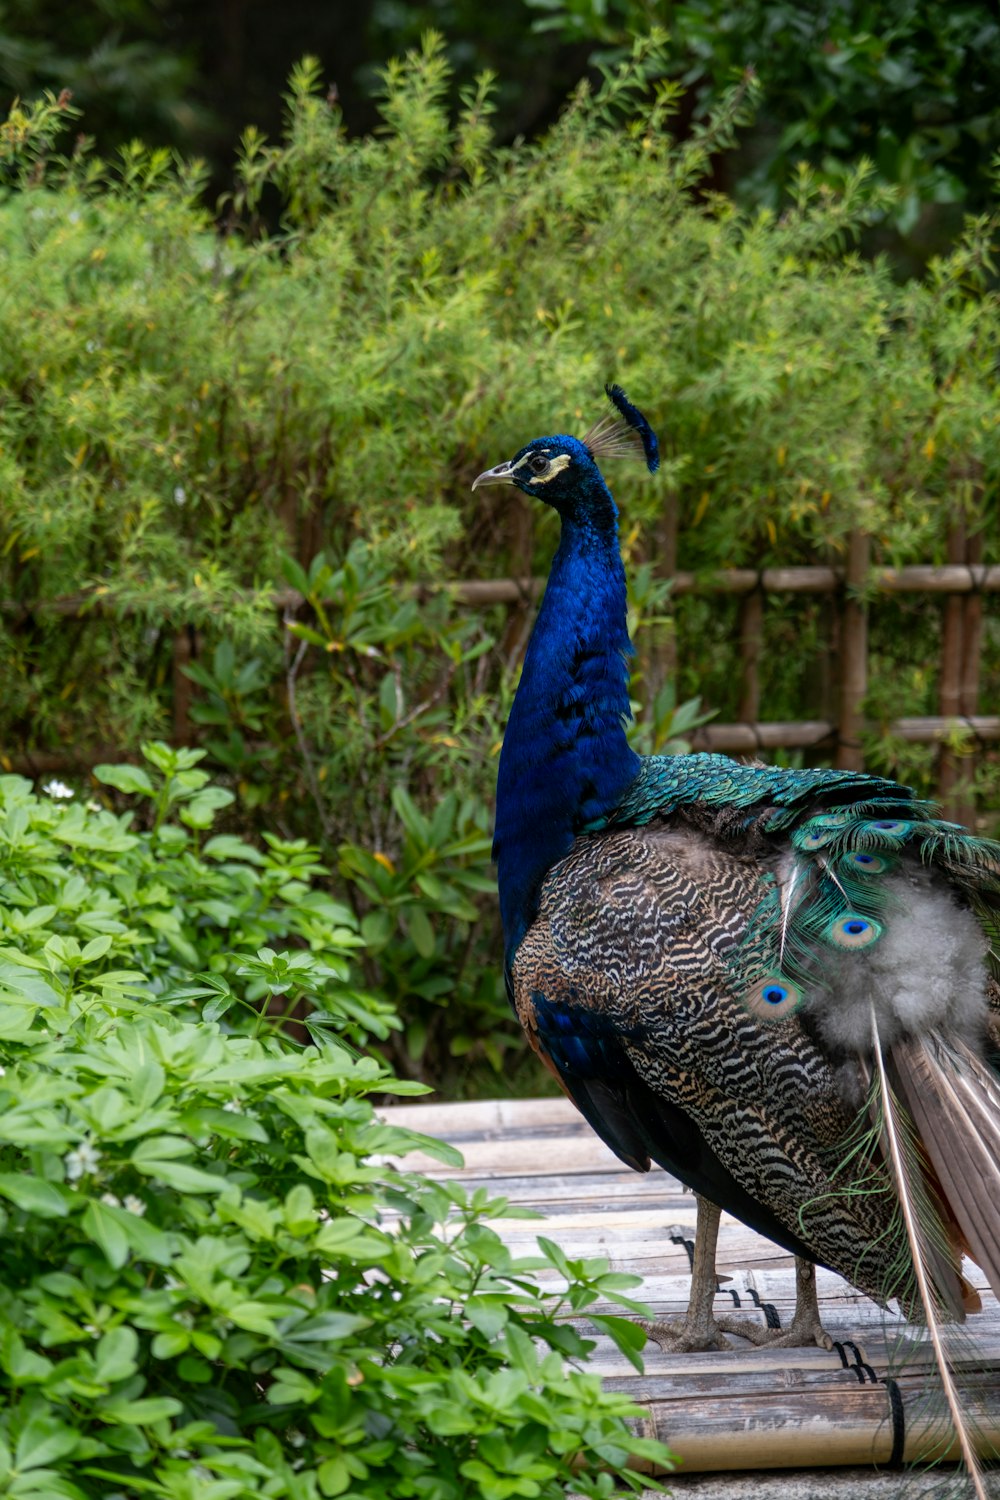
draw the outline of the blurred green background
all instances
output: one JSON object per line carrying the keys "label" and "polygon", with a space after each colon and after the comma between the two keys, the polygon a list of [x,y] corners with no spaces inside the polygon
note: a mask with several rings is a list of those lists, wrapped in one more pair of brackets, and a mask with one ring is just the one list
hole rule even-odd
{"label": "blurred green background", "polygon": [[745,203],[780,205],[799,161],[806,160],[834,184],[863,153],[873,160],[879,179],[900,190],[892,211],[870,235],[870,247],[888,248],[904,273],[919,268],[956,233],[963,210],[982,211],[990,191],[991,158],[1000,142],[1000,8],[985,0],[821,0],[805,7],[781,0],[688,0],[494,0],[359,0],[351,5],[293,0],[278,6],[259,0],[84,0],[5,0],[0,7],[0,92],[9,98],[69,87],[101,152],[137,137],[206,158],[218,188],[227,185],[236,142],[249,123],[272,135],[281,129],[281,94],[292,66],[305,54],[314,55],[352,133],[366,133],[376,125],[379,70],[432,28],[441,31],[457,82],[468,85],[486,68],[497,77],[497,130],[502,141],[535,136],[552,124],[573,86],[601,64],[620,60],[631,36],[658,24],[668,31],[664,73],[683,84],[679,121],[682,130],[703,119],[741,70],[752,68],[762,84],[761,105],[733,155],[712,162],[711,183]]}

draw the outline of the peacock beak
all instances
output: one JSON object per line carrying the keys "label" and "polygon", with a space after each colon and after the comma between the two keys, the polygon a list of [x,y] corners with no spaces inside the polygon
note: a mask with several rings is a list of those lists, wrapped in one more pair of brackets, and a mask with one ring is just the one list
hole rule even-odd
{"label": "peacock beak", "polygon": [[479,487],[491,484],[511,484],[515,482],[511,471],[512,467],[511,461],[508,460],[480,474],[474,481],[471,488],[474,491]]}

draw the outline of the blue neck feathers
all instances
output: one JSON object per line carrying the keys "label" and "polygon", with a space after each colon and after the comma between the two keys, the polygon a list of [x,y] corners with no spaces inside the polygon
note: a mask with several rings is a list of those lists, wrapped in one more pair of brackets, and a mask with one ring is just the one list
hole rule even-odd
{"label": "blue neck feathers", "polygon": [[629,711],[627,659],[632,649],[627,633],[625,576],[618,545],[617,512],[596,468],[593,481],[601,487],[600,505],[575,516],[563,512],[561,541],[551,568],[544,600],[528,647],[499,762],[494,849],[507,960],[509,964],[536,911],[540,884],[550,867],[568,851],[578,830],[613,810],[638,772],[641,760],[628,746],[625,731]]}

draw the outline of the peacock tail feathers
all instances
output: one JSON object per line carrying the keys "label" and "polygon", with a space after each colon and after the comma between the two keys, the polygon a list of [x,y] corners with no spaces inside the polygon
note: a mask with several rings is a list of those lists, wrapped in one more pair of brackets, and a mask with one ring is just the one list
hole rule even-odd
{"label": "peacock tail feathers", "polygon": [[[1000,843],[975,837],[934,815],[934,808],[895,783],[853,772],[740,765],[716,754],[648,758],[619,806],[585,831],[644,825],[662,817],[683,819],[758,858],[761,894],[742,941],[729,958],[734,983],[744,987],[747,1004],[761,1020],[782,1021],[803,1008],[818,1022],[832,1003],[840,1011],[830,1036],[838,1047],[868,1048],[867,987],[870,978],[878,994],[895,989],[887,972],[895,962],[915,980],[880,1016],[888,1041],[909,1025],[958,1023],[974,1031],[985,1026],[983,957],[1000,977]],[[927,951],[942,992],[929,1001],[921,955]],[[859,990],[863,996],[845,1020],[844,988]],[[943,904],[936,893],[948,888],[953,897]],[[903,916],[903,924],[892,937],[892,919]],[[919,1000],[909,994],[915,984],[922,992]],[[889,931],[890,957],[882,957]]]}

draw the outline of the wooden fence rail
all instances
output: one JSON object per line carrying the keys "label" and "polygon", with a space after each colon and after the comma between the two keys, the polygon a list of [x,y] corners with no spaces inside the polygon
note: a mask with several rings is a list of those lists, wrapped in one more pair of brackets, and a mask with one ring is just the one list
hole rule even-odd
{"label": "wooden fence rail", "polygon": [[[740,674],[739,721],[704,725],[692,735],[696,749],[751,755],[770,750],[823,748],[842,768],[862,768],[863,705],[868,689],[868,610],[880,595],[916,594],[941,597],[943,616],[938,715],[896,719],[885,726],[893,736],[911,743],[939,743],[939,793],[950,816],[967,819],[973,813],[962,793],[960,760],[951,747],[956,731],[977,747],[1000,743],[1000,717],[977,712],[985,598],[1000,593],[1000,565],[982,562],[982,536],[967,538],[963,524],[956,522],[949,533],[946,565],[870,566],[870,539],[862,533],[851,534],[844,566],[808,566],[722,569],[704,572],[676,571],[671,580],[673,594],[741,597],[735,645]],[[831,650],[840,665],[818,719],[800,721],[761,721],[759,666],[765,643],[766,596],[771,595],[821,596],[830,599]],[[418,598],[444,589],[469,608],[505,607],[529,611],[544,590],[544,578],[524,577],[457,581],[416,587]],[[29,602],[0,600],[0,615],[14,624],[35,617],[96,617],[145,613],[142,605],[122,606],[95,592]],[[0,752],[0,762],[8,769],[43,775],[83,768],[103,760],[128,758],[114,745],[85,750]],[[192,733],[188,709],[192,687],[183,670],[192,653],[193,631],[179,631],[174,644],[174,742],[187,743]],[[265,600],[282,619],[294,615],[305,602],[293,588],[270,591]]]}
{"label": "wooden fence rail", "polygon": [[[713,570],[702,573],[679,571],[672,576],[673,594],[750,594],[759,589],[765,593],[834,594],[846,586],[848,569],[825,566],[803,566],[782,568]],[[875,568],[858,580],[850,580],[866,591],[892,593],[945,594],[1000,593],[1000,565],[914,565],[897,568]],[[518,603],[539,597],[546,581],[540,577],[459,582],[448,585],[463,603],[478,606]]]}
{"label": "wooden fence rail", "polygon": [[[836,593],[846,585],[847,569],[827,566],[799,566],[782,568],[713,570],[702,573],[679,571],[671,578],[673,594],[709,594],[737,595],[755,592],[823,595]],[[858,583],[862,589],[878,593],[967,594],[1000,593],[1000,565],[915,565],[898,568],[875,568]],[[539,598],[546,583],[542,576],[488,580],[456,580],[417,586],[418,595],[450,590],[459,602],[474,607],[522,603]],[[91,614],[100,617],[145,613],[146,606],[116,603],[98,592],[29,601],[0,600],[0,615],[16,621],[43,615],[82,617]],[[304,598],[292,588],[267,592],[266,597],[275,610],[283,613],[301,607]],[[254,597],[251,590],[239,596],[245,600]]]}

